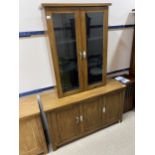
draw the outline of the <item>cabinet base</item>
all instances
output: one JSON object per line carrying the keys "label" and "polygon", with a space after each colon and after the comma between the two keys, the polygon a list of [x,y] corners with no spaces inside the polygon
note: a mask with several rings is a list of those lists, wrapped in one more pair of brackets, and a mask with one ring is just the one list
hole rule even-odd
{"label": "cabinet base", "polygon": [[53,151],[55,151],[59,148],[68,144],[74,141],[85,137],[90,135],[91,134],[106,128],[117,123],[122,122],[122,120],[117,120],[111,123],[109,123],[103,126],[91,131],[85,133],[80,135],[80,137],[78,134],[78,137],[75,137],[67,141],[61,143],[57,145],[54,145],[53,143],[52,147]]}

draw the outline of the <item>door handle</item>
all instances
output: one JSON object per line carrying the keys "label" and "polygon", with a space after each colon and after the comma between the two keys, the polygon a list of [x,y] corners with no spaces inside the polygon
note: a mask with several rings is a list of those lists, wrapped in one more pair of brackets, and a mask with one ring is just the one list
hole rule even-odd
{"label": "door handle", "polygon": [[102,109],[103,114],[104,113],[106,112],[106,108],[104,106]]}
{"label": "door handle", "polygon": [[82,52],[79,53],[80,59],[84,58],[83,57],[83,56]]}
{"label": "door handle", "polygon": [[78,116],[74,119],[76,119],[76,124],[79,124],[79,120],[80,121]]}
{"label": "door handle", "polygon": [[85,60],[87,56],[86,51],[83,51],[83,57]]}
{"label": "door handle", "polygon": [[84,116],[80,115],[80,122],[83,122],[83,117]]}

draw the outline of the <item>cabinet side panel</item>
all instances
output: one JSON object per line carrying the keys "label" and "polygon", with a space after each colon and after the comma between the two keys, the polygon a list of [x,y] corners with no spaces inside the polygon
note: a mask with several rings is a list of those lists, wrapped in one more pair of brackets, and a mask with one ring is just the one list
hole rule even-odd
{"label": "cabinet side panel", "polygon": [[45,139],[43,139],[43,131],[40,125],[42,124],[38,124],[38,121],[40,121],[38,115],[37,117],[33,116],[34,117],[31,117],[20,120],[19,129],[19,136],[20,134],[19,141],[19,148],[20,155],[27,155],[43,153],[47,153],[47,151]]}
{"label": "cabinet side panel", "polygon": [[40,116],[35,116],[36,121],[38,128],[38,130],[40,137],[38,137],[38,138],[40,145],[41,147],[42,145],[42,149],[44,153],[48,153],[47,145],[44,132],[43,127],[42,125]]}

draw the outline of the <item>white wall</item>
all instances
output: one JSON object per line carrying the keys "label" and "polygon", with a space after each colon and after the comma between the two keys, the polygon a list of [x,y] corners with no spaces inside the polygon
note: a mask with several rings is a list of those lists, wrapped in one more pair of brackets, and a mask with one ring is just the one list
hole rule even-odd
{"label": "white wall", "polygon": [[[20,88],[20,92],[23,92],[35,89],[47,87],[53,85],[55,85],[55,80],[53,68],[51,59],[48,51],[49,51],[48,38],[46,37],[38,37],[34,38],[28,38],[20,39],[19,46],[19,52],[20,50],[19,57],[19,76]],[[50,62],[51,60],[51,64]]]}
{"label": "white wall", "polygon": [[109,25],[117,25],[132,24],[134,23],[134,19],[132,14],[130,14],[131,11],[134,7],[134,0],[92,0],[50,0],[20,0],[19,3],[19,10],[20,14],[19,19],[19,31],[29,31],[44,30],[45,28],[43,16],[43,11],[41,8],[41,3],[47,3],[45,2],[56,3],[82,3],[86,2],[91,3],[101,3],[105,2],[112,3],[112,6],[110,6],[109,15]]}
{"label": "white wall", "polygon": [[122,69],[128,68],[130,65],[131,49],[132,47],[133,29],[125,29],[121,30],[113,30],[109,31],[108,36],[109,37],[108,42],[108,56],[107,67],[107,71],[109,72]]}
{"label": "white wall", "polygon": [[[20,93],[23,92],[55,85],[55,78],[53,68],[53,66],[49,57],[49,53],[50,49],[47,37],[41,36],[42,37],[37,37],[25,38],[20,38],[19,44],[20,42],[19,53],[20,57],[19,64],[20,80],[19,87]],[[117,30],[109,30],[108,47],[108,72],[120,69],[128,68],[130,63],[131,48],[132,44],[133,31],[132,27],[127,29]],[[19,21],[20,25],[19,32],[46,30],[46,26],[44,22],[45,21],[43,17],[43,11],[40,7],[42,2],[45,3],[45,2],[58,3],[58,2],[63,3],[67,2],[68,3],[72,2],[71,0],[68,1],[64,0],[59,1],[49,0],[39,0],[35,1],[25,0],[20,0],[19,8],[20,14]],[[109,15],[109,26],[121,25],[130,24],[134,24],[134,17],[131,11],[134,7],[134,0],[106,0],[105,2],[111,2],[113,6],[110,6]],[[101,2],[103,3],[103,0],[91,0],[87,1],[77,0],[73,2],[76,2],[82,3],[87,2],[92,2],[97,3]]]}

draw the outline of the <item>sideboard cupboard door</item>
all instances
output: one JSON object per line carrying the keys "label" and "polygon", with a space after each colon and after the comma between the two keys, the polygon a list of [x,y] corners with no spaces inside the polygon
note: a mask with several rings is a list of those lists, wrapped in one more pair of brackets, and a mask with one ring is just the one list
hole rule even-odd
{"label": "sideboard cupboard door", "polygon": [[106,120],[106,124],[111,124],[116,122],[119,121],[120,117],[120,113],[122,110],[121,106],[124,106],[122,105],[121,105],[123,101],[120,99],[122,99],[121,97],[121,93],[119,92],[116,92],[108,94],[103,97],[105,104],[105,110]]}
{"label": "sideboard cupboard door", "polygon": [[80,35],[79,37],[80,31],[80,18],[79,11],[67,10],[69,11],[61,11],[61,8],[60,11],[48,11],[46,17],[47,17],[48,33],[49,31],[50,42],[52,50],[52,55],[54,63],[54,67],[56,75],[56,79],[58,88],[58,92],[60,97],[75,93],[81,91],[83,86],[82,82],[82,73],[81,68],[82,70],[81,52]]}
{"label": "sideboard cupboard door", "polygon": [[95,130],[96,129],[101,126],[101,108],[100,106],[101,98],[99,97],[91,99],[90,99],[84,102],[83,103],[81,107],[82,107],[82,112],[81,117],[82,117],[81,121],[82,127],[84,132],[91,131]]}
{"label": "sideboard cupboard door", "polygon": [[108,10],[109,9],[105,8],[101,10],[96,8],[96,10],[89,8],[91,9],[83,10],[81,14],[82,18],[82,24],[83,46],[83,50],[85,61],[84,63],[85,67],[85,80],[86,80],[85,84],[85,88],[87,89],[95,87],[101,85],[105,85],[106,83],[106,71],[107,47],[107,37],[108,17]]}
{"label": "sideboard cupboard door", "polygon": [[56,145],[58,145],[65,142],[69,141],[73,139],[80,134],[80,127],[79,110],[79,106],[75,105],[67,107],[66,107],[55,111],[53,114],[55,118],[54,122],[51,117],[49,113],[48,116],[48,120],[49,128],[52,128],[50,127],[51,125],[55,126],[55,130],[57,130],[53,132],[55,133],[59,133],[60,134],[54,136],[58,136],[56,138],[54,137],[55,138],[57,142]]}

